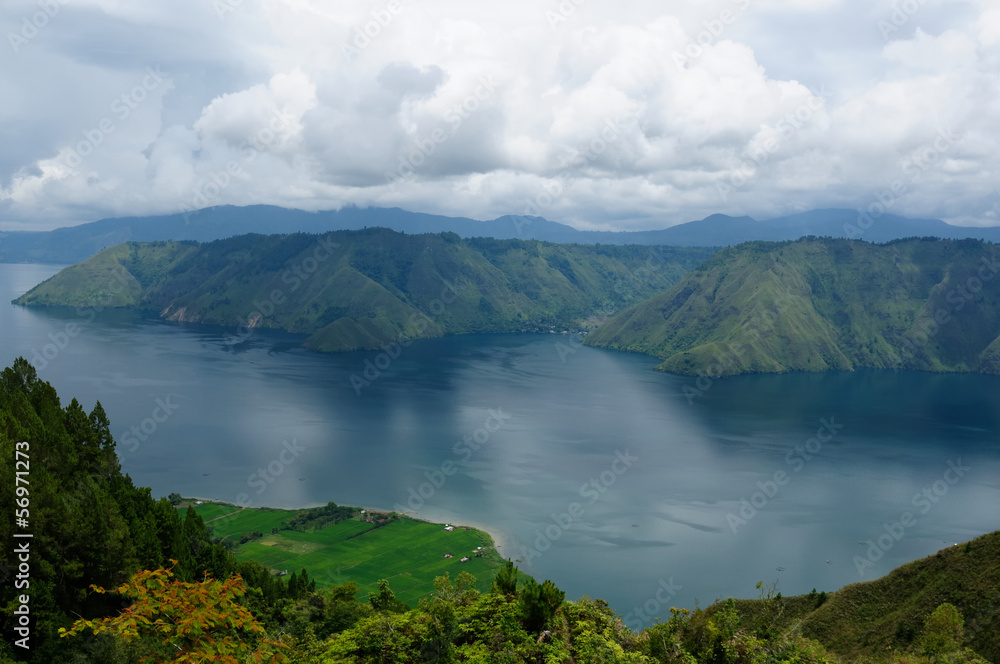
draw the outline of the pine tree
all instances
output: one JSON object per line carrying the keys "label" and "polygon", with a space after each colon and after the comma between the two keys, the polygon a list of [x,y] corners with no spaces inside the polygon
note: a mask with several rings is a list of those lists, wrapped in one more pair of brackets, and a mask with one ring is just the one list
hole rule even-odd
{"label": "pine tree", "polygon": [[517,592],[518,571],[512,560],[508,559],[504,565],[498,572],[495,577],[491,588],[491,592],[511,596],[515,596]]}

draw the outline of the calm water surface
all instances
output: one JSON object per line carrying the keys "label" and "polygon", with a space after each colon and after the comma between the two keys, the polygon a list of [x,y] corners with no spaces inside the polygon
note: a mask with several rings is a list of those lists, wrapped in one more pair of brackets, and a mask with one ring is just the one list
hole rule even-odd
{"label": "calm water surface", "polygon": [[[39,353],[38,368],[67,401],[75,395],[88,410],[100,399],[111,418],[124,471],[160,496],[171,492],[278,507],[337,503],[409,510],[424,518],[482,526],[496,536],[503,555],[521,559],[524,569],[540,579],[551,578],[573,598],[585,594],[606,599],[635,626],[673,606],[706,605],[718,597],[753,597],[756,581],[777,582],[784,595],[830,589],[881,575],[901,564],[1000,527],[1000,377],[871,371],[743,377],[718,381],[692,400],[682,393],[693,379],[654,372],[651,357],[578,347],[576,338],[560,335],[469,336],[414,342],[367,386],[352,387],[351,376],[363,377],[367,361],[387,365],[377,353],[315,354],[296,347],[302,337],[260,331],[239,345],[228,345],[232,329],[170,324],[136,312],[105,311],[90,322],[72,310],[25,309],[6,303],[57,271],[58,266],[0,265],[0,364]],[[859,567],[859,559],[883,536],[871,566]],[[908,511],[917,522],[909,528],[892,526]],[[75,336],[62,337],[71,322],[81,326]]]}

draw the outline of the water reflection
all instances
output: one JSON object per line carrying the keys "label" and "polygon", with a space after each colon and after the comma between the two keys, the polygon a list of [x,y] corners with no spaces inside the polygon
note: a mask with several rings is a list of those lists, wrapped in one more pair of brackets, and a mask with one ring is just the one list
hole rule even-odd
{"label": "water reflection", "polygon": [[[539,578],[551,578],[573,598],[585,594],[605,598],[624,615],[668,585],[670,605],[689,606],[727,596],[755,596],[755,581],[778,582],[784,594],[830,589],[888,572],[891,567],[999,527],[1000,484],[996,434],[1000,431],[1000,378],[986,376],[867,371],[720,379],[690,404],[682,391],[693,379],[654,372],[652,358],[580,347],[563,335],[476,336],[418,341],[402,351],[359,395],[350,382],[378,353],[316,354],[300,349],[301,336],[259,331],[234,346],[234,329],[169,324],[135,311],[108,311],[87,325],[40,373],[67,399],[76,395],[87,409],[101,399],[112,420],[125,472],[160,496],[170,492],[287,507],[335,502],[385,508],[408,503],[416,492],[420,517],[484,526],[500,538],[503,551]],[[949,461],[959,459],[972,469],[892,546],[861,578],[853,561],[862,545],[913,507],[913,496],[942,477]],[[0,342],[5,364],[36,349],[78,317],[73,310],[32,310],[1,305]],[[0,284],[10,299],[55,271],[52,267],[0,265]],[[809,442],[830,418],[842,427],[807,458],[789,453]],[[510,415],[472,450],[460,445],[484,427],[492,410]],[[170,416],[146,433],[159,399],[177,405]],[[122,445],[135,426],[146,438]],[[286,463],[280,459],[290,445],[301,452]],[[637,459],[623,469],[619,454]]]}

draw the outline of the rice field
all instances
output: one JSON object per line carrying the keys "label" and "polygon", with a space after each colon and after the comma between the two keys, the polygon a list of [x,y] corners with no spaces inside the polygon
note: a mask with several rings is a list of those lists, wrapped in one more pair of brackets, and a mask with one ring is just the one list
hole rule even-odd
{"label": "rice field", "polygon": [[240,508],[219,503],[204,503],[194,508],[218,536],[238,542],[241,535],[258,530],[264,536],[238,546],[232,551],[238,560],[256,560],[280,574],[306,571],[320,588],[354,581],[358,584],[361,598],[376,591],[379,579],[387,579],[396,597],[415,608],[420,598],[432,592],[434,578],[449,573],[453,579],[463,571],[473,574],[481,591],[488,588],[502,561],[487,533],[474,529],[457,526],[446,532],[444,524],[435,524],[404,517],[382,525],[351,519],[310,532],[280,529],[282,522],[293,516],[293,511],[264,508]]}

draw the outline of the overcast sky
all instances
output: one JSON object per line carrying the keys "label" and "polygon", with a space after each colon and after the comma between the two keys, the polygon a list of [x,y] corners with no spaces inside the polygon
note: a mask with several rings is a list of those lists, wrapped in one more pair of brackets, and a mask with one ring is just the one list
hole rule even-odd
{"label": "overcast sky", "polygon": [[0,229],[45,229],[113,216],[158,214],[222,204],[271,204],[312,210],[371,205],[485,219],[507,214],[534,214],[585,229],[660,229],[717,212],[763,218],[821,207],[869,207],[881,197],[891,212],[970,225],[1000,225],[1000,9],[995,0],[518,0],[483,2],[448,0],[5,0],[0,6]]}

